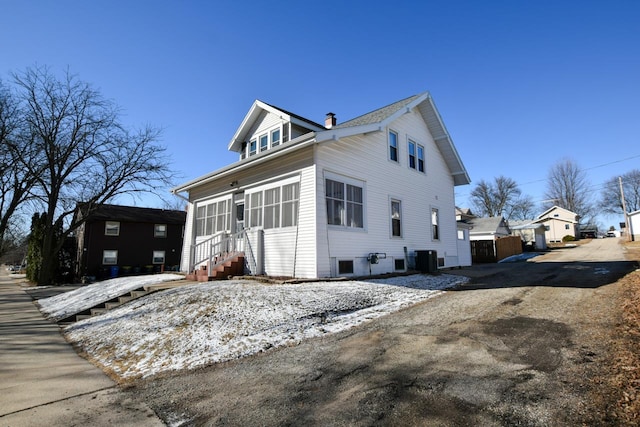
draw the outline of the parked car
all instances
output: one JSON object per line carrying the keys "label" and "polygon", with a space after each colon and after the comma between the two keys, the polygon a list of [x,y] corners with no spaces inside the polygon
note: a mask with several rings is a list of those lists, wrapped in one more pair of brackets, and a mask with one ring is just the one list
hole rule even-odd
{"label": "parked car", "polygon": [[611,231],[609,231],[606,233],[606,237],[616,237],[616,236],[615,232]]}

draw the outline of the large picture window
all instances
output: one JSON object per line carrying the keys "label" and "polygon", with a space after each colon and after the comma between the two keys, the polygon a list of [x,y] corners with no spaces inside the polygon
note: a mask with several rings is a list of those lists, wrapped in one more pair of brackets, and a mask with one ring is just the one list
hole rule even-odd
{"label": "large picture window", "polygon": [[328,224],[356,228],[364,228],[364,212],[363,187],[331,179],[326,179],[325,183],[326,187],[326,197]]}

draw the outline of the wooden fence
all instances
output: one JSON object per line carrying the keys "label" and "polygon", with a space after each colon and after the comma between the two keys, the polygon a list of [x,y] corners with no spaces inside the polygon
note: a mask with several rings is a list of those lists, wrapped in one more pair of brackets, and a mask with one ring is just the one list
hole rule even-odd
{"label": "wooden fence", "polygon": [[520,236],[509,236],[493,240],[471,241],[471,245],[472,263],[492,263],[497,262],[505,258],[522,253],[522,242]]}

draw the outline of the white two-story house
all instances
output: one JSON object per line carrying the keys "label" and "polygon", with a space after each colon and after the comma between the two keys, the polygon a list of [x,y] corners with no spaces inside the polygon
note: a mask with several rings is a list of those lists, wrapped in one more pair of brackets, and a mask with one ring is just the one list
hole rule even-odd
{"label": "white two-story house", "polygon": [[334,113],[329,113],[323,125],[260,101],[254,102],[228,145],[228,149],[238,153],[238,162],[174,188],[172,192],[186,194],[189,203],[181,268],[184,272],[206,267],[212,272],[216,265],[241,253],[244,258],[245,272],[258,275],[311,278],[377,274],[404,271],[414,267],[415,251],[428,251],[436,254],[438,267],[454,267],[459,265],[454,197],[454,187],[469,184],[470,179],[429,93],[425,92],[402,100],[337,125]]}

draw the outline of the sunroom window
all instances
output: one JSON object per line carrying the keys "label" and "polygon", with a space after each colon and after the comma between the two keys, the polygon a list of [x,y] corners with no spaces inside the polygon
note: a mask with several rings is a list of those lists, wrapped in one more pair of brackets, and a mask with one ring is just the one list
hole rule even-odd
{"label": "sunroom window", "polygon": [[248,227],[258,227],[262,226],[266,229],[270,229],[294,226],[298,225],[299,182],[297,182],[276,187],[261,190],[245,195],[245,208],[246,212],[245,217],[249,220]]}

